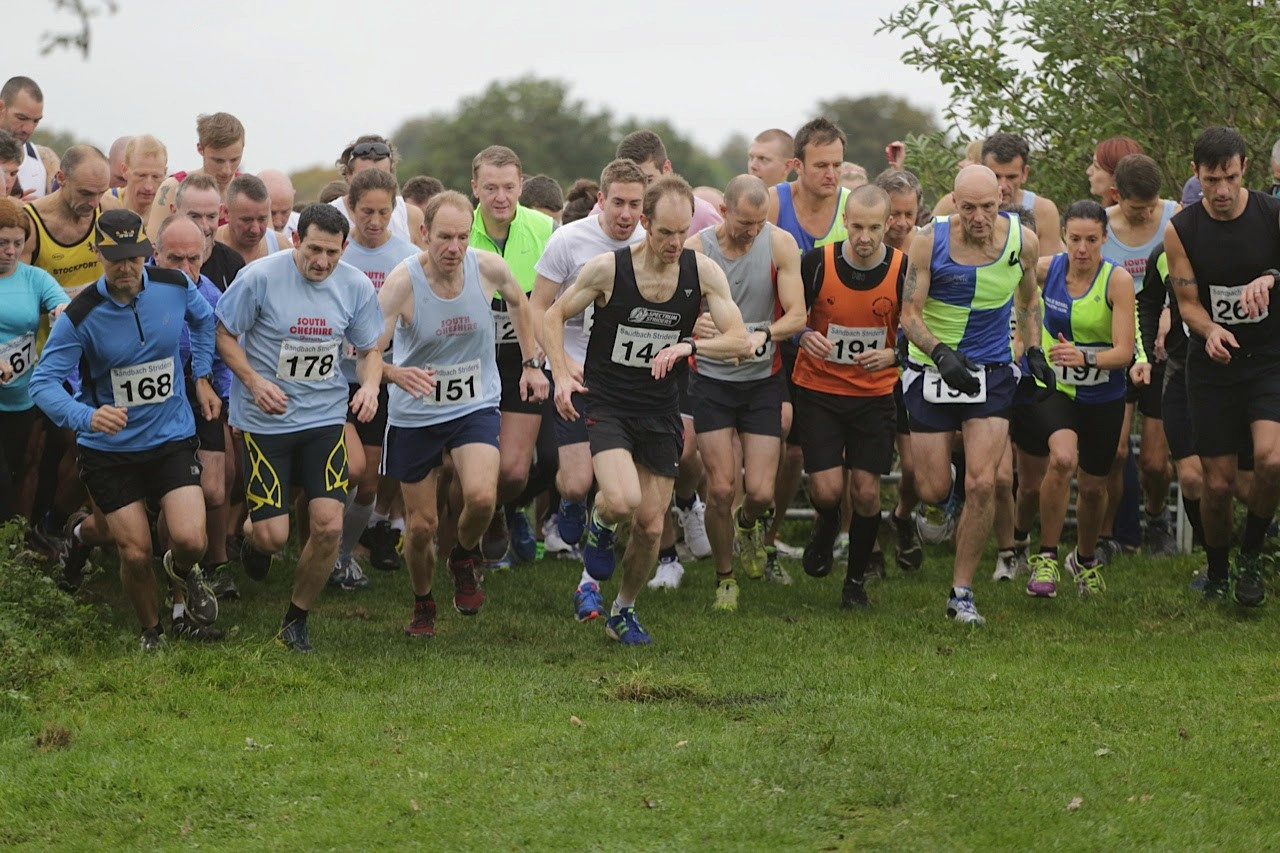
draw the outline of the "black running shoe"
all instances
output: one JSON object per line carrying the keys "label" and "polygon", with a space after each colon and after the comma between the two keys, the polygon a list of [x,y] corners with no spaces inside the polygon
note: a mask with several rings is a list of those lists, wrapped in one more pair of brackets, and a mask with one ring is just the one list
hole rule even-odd
{"label": "black running shoe", "polygon": [[245,540],[240,551],[240,560],[248,577],[256,581],[263,581],[268,575],[272,561],[272,555],[266,554],[257,549],[249,540]]}
{"label": "black running shoe", "polygon": [[865,584],[856,581],[851,578],[846,578],[843,585],[841,605],[842,609],[868,609],[870,605],[865,589]]}
{"label": "black running shoe", "polygon": [[143,652],[152,652],[157,651],[165,647],[166,643],[164,635],[156,627],[143,630],[140,639],[140,647]]}
{"label": "black running shoe", "polygon": [[919,570],[923,562],[923,547],[916,521],[913,513],[909,513],[906,519],[897,518],[896,512],[891,515],[897,534],[897,543],[896,562],[899,570],[906,572]]}
{"label": "black running shoe", "polygon": [[401,534],[386,520],[380,520],[370,531],[370,563],[372,567],[384,571],[394,571],[399,569],[401,565],[401,555],[396,548]]}
{"label": "black running shoe", "polygon": [[1261,555],[1257,554],[1244,555],[1240,554],[1237,558],[1232,579],[1232,597],[1238,605],[1246,607],[1261,607],[1266,601],[1266,592],[1263,576]]}
{"label": "black running shoe", "polygon": [[[810,537],[803,554],[802,563],[804,571],[812,577],[824,577],[831,573],[834,559],[833,549],[838,533],[839,512],[830,513],[818,512]],[[833,514],[836,524],[829,520]]]}
{"label": "black running shoe", "polygon": [[75,528],[89,516],[83,511],[75,513],[68,519],[64,528],[66,545],[62,558],[62,578],[58,585],[64,591],[71,593],[77,591],[83,582],[84,568],[94,546],[84,543],[74,532]]}
{"label": "black running shoe", "polygon": [[225,637],[224,631],[220,628],[213,626],[202,626],[184,617],[174,617],[171,626],[172,632],[175,638],[188,641],[209,643],[222,641]]}
{"label": "black running shoe", "polygon": [[314,647],[309,643],[307,621],[294,621],[283,625],[276,637],[276,641],[291,651],[302,653],[309,653],[314,652]]}
{"label": "black running shoe", "polygon": [[229,564],[224,562],[210,568],[207,575],[207,579],[216,596],[219,600],[240,599],[240,594],[230,569]]}
{"label": "black running shoe", "polygon": [[873,551],[868,558],[868,564],[865,573],[865,578],[870,579],[885,579],[887,572],[887,566],[885,557],[883,551]]}

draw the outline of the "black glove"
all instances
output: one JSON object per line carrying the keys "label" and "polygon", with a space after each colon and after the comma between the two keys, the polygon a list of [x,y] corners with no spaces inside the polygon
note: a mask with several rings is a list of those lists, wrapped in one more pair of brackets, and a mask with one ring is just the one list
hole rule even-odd
{"label": "black glove", "polygon": [[1042,384],[1051,391],[1056,389],[1056,383],[1055,372],[1047,360],[1043,348],[1038,346],[1026,348],[1025,354],[1031,375]]}
{"label": "black glove", "polygon": [[931,353],[931,357],[939,373],[948,386],[969,396],[977,395],[981,387],[979,379],[972,373],[979,368],[969,357],[940,342]]}

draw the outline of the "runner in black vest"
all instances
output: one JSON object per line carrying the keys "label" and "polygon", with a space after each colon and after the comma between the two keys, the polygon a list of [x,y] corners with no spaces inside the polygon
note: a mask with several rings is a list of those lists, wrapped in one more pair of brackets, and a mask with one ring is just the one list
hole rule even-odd
{"label": "runner in black vest", "polygon": [[[1205,194],[1202,200],[1175,215],[1164,232],[1170,284],[1190,333],[1187,363],[1187,386],[1196,446],[1204,464],[1205,488],[1201,511],[1208,566],[1205,600],[1224,600],[1229,591],[1240,606],[1261,606],[1265,600],[1261,548],[1280,495],[1280,341],[1280,314],[1269,313],[1270,292],[1280,277],[1280,199],[1245,189],[1240,183],[1248,165],[1244,140],[1236,130],[1211,126],[1196,139],[1192,160]],[[1240,437],[1245,426],[1251,431],[1255,452],[1255,469],[1244,533],[1234,571],[1228,573],[1233,491]]]}
{"label": "runner in black vest", "polygon": [[[647,234],[643,243],[597,257],[586,264],[576,282],[546,313],[544,342],[554,379],[557,409],[567,421],[579,418],[571,396],[581,394],[599,492],[587,528],[584,556],[587,571],[599,581],[610,578],[615,564],[613,545],[617,523],[629,517],[632,521],[619,594],[605,628],[610,637],[625,644],[648,644],[652,640],[635,617],[634,600],[654,565],[683,445],[676,371],[685,370],[687,359],[699,350],[710,357],[728,359],[747,357],[747,335],[722,269],[710,259],[683,248],[693,216],[693,194],[687,183],[677,176],[665,176],[648,184],[641,218]],[[563,347],[564,322],[595,303],[594,321],[581,382],[573,377]],[[697,345],[690,336],[704,300],[721,335]],[[585,584],[577,595],[593,593]]]}

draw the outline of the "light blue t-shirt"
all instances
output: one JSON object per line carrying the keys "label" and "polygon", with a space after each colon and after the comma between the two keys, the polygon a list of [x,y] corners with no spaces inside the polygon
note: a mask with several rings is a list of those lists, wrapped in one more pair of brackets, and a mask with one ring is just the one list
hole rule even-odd
{"label": "light blue t-shirt", "polygon": [[279,386],[289,401],[284,415],[267,415],[254,403],[252,393],[235,377],[232,382],[230,424],[249,433],[280,434],[345,423],[349,388],[339,368],[344,339],[360,351],[374,347],[384,326],[375,291],[366,274],[341,260],[330,275],[321,282],[310,282],[297,270],[296,250],[268,256],[245,266],[219,301],[216,312],[219,321],[232,334],[239,337],[253,371]]}
{"label": "light blue t-shirt", "polygon": [[[379,291],[390,273],[401,261],[417,255],[419,249],[392,234],[389,239],[380,247],[373,249],[367,248],[351,238],[341,259],[365,273],[374,287],[375,291]],[[345,352],[341,364],[343,374],[348,384],[359,384],[355,369],[356,363],[350,352]],[[391,350],[389,346],[384,355],[384,360],[390,362]]]}
{"label": "light blue t-shirt", "polygon": [[35,339],[41,316],[59,305],[68,303],[70,299],[54,278],[43,269],[19,262],[11,275],[0,279],[0,358],[15,372],[15,377],[0,387],[0,411],[24,411],[35,405],[27,392],[36,357]]}

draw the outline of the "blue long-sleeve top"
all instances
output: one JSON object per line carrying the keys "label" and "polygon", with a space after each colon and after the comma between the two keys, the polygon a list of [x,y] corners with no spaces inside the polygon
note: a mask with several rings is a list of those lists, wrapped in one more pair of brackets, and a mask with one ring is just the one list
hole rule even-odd
{"label": "blue long-sleeve top", "polygon": [[[212,307],[184,272],[144,267],[141,291],[128,303],[117,302],[109,294],[104,276],[77,296],[55,323],[29,386],[32,399],[57,425],[75,430],[79,446],[111,452],[135,452],[194,436],[194,419],[185,391],[179,343],[185,323],[190,330],[193,376],[210,374],[215,341],[215,321]],[[91,431],[92,413],[101,405],[123,406],[128,412],[128,425],[115,436]],[[65,378],[78,364],[82,386],[74,397],[61,386]]]}
{"label": "blue long-sleeve top", "polygon": [[[219,396],[225,401],[229,395],[232,374],[229,368],[218,355],[215,348],[212,364],[212,386]],[[210,279],[202,274],[196,282],[197,289],[205,298],[216,312],[217,303],[222,293]],[[182,365],[191,365],[191,351],[190,336],[185,327],[180,342],[180,356]],[[201,375],[192,370],[187,373],[193,378]]]}

